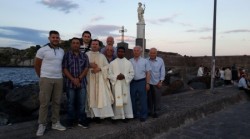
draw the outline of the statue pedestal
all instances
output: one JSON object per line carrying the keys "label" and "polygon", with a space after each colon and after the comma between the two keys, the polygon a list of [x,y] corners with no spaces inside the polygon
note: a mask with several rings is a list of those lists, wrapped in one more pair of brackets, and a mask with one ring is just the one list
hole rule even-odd
{"label": "statue pedestal", "polygon": [[136,46],[141,46],[143,51],[142,55],[144,56],[144,54],[146,47],[145,31],[145,25],[147,25],[143,22],[139,22],[138,24],[137,22],[137,34],[136,43],[135,41]]}

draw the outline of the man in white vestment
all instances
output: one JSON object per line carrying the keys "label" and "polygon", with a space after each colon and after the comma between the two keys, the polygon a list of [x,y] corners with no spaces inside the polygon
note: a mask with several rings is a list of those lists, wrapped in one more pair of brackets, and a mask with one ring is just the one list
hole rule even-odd
{"label": "man in white vestment", "polygon": [[117,57],[115,60],[110,63],[109,70],[109,78],[112,85],[113,94],[114,98],[115,101],[113,105],[114,115],[113,120],[118,119],[133,118],[133,113],[131,100],[130,93],[130,83],[131,81],[134,77],[134,73],[133,66],[129,60],[128,60],[124,57],[125,53],[125,48],[123,47],[118,47],[117,50]]}
{"label": "man in white vestment", "polygon": [[87,116],[92,118],[94,117],[98,117],[102,119],[105,118],[109,117],[113,117],[114,115],[112,107],[112,103],[114,102],[113,96],[111,90],[109,81],[107,77],[108,77],[108,62],[105,56],[99,52],[99,40],[95,39],[91,41],[91,51],[87,52],[88,58],[89,58],[90,68],[87,77],[88,83],[87,88],[88,108],[86,109],[87,115]]}

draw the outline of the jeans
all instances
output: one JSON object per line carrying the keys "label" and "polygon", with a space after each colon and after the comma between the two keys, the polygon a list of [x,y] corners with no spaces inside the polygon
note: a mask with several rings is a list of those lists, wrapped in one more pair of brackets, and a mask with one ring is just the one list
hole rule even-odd
{"label": "jeans", "polygon": [[[146,119],[148,115],[147,97],[146,86],[146,80],[143,80],[139,81],[132,81],[130,85],[130,89],[131,99],[132,103],[133,113],[135,117],[140,118]],[[137,102],[138,101],[140,102]]]}
{"label": "jeans", "polygon": [[72,120],[73,121],[77,120],[81,122],[85,122],[86,120],[85,106],[86,100],[86,88],[67,88],[67,105],[68,111],[67,109],[68,116],[68,120]]}

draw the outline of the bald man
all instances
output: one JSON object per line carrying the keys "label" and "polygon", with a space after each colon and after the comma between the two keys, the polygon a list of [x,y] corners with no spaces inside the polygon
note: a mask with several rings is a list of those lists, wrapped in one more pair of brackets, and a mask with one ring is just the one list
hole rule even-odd
{"label": "bald man", "polygon": [[105,54],[106,49],[109,47],[113,47],[113,51],[114,49],[113,53],[113,57],[116,58],[117,57],[116,53],[117,55],[117,49],[114,45],[114,38],[112,36],[108,36],[106,40],[106,46],[105,47],[101,49],[101,53],[104,54]]}
{"label": "bald man", "polygon": [[151,48],[149,52],[149,58],[147,59],[150,65],[152,70],[150,72],[150,92],[149,90],[147,94],[148,102],[148,109],[150,113],[150,114],[153,118],[157,118],[160,108],[161,90],[160,90],[162,87],[162,83],[165,77],[165,65],[163,59],[157,56],[157,49],[155,48]]}

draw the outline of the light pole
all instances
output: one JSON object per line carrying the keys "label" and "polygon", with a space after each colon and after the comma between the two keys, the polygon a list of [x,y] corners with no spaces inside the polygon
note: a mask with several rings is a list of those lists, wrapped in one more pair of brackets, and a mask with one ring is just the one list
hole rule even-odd
{"label": "light pole", "polygon": [[214,7],[213,22],[213,33],[212,48],[212,58],[211,62],[212,60],[211,67],[211,89],[210,87],[211,93],[214,93],[214,87],[215,71],[215,56],[216,40],[216,18],[217,4],[217,0],[214,0]]}

